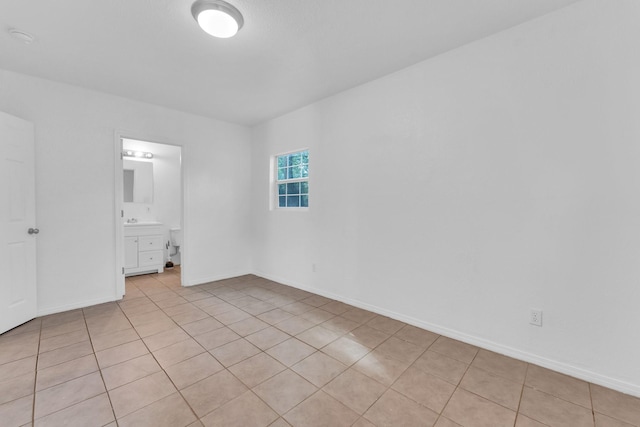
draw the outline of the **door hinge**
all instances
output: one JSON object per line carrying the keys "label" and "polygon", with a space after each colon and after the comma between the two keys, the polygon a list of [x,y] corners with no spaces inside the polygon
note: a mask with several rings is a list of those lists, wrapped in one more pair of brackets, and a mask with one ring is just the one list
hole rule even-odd
{"label": "door hinge", "polygon": [[124,268],[123,266],[122,268],[122,274],[124,274],[125,273]]}
{"label": "door hinge", "polygon": [[124,212],[125,211],[121,210],[121,218],[125,217],[124,216]]}
{"label": "door hinge", "polygon": [[124,158],[122,151],[120,154],[121,160],[123,160],[123,156]]}

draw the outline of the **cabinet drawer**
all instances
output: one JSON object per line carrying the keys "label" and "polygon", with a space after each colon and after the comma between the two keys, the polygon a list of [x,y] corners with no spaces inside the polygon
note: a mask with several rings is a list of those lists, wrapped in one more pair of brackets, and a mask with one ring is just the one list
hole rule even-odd
{"label": "cabinet drawer", "polygon": [[140,252],[138,255],[138,266],[140,267],[161,265],[164,262],[163,257],[163,251],[147,251],[145,252]]}
{"label": "cabinet drawer", "polygon": [[140,252],[147,251],[163,250],[163,237],[160,235],[153,236],[139,236],[138,249]]}

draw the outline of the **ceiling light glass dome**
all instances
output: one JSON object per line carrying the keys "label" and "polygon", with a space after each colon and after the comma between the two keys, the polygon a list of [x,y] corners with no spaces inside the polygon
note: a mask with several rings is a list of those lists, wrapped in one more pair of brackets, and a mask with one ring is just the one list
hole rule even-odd
{"label": "ceiling light glass dome", "polygon": [[242,28],[244,21],[241,13],[233,5],[221,0],[198,0],[192,6],[191,10],[192,14],[202,29],[209,34],[215,37],[222,38],[227,38],[232,37]]}

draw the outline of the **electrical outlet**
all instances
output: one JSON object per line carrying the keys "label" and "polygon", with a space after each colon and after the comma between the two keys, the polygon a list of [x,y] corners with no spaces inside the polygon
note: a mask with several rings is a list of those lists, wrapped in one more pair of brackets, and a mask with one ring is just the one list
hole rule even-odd
{"label": "electrical outlet", "polygon": [[530,312],[530,324],[537,326],[542,326],[542,314],[543,314],[542,310],[536,309],[531,309]]}

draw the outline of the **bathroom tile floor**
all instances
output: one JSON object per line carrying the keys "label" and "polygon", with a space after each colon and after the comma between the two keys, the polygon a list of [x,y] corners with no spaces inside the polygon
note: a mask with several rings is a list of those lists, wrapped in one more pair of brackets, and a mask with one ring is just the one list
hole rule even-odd
{"label": "bathroom tile floor", "polygon": [[4,426],[275,426],[416,426],[619,427],[640,426],[640,399],[494,353],[351,306],[254,276],[245,276],[182,289],[178,268],[164,273],[127,278],[124,300],[38,318],[0,336],[0,424]]}

